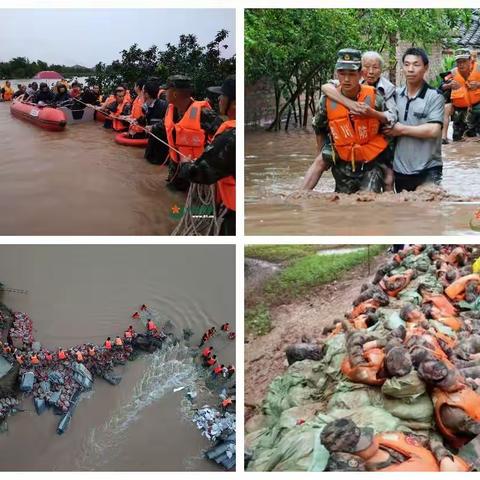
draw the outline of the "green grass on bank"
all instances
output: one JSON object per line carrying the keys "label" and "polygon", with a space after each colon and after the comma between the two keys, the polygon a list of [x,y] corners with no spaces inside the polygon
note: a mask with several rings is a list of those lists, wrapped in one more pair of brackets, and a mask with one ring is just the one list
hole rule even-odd
{"label": "green grass on bank", "polygon": [[282,262],[299,258],[314,254],[318,250],[318,246],[314,245],[247,245],[245,248],[245,257],[249,257],[272,262]]}
{"label": "green grass on bank", "polygon": [[[319,286],[339,279],[341,275],[357,266],[368,262],[368,255],[367,248],[354,252],[339,254],[317,255],[318,246],[299,245],[287,246],[255,246],[255,248],[268,247],[269,258],[288,258],[292,261],[281,272],[266,283],[261,294],[257,294],[258,302],[246,310],[245,323],[247,332],[257,335],[265,335],[271,328],[271,317],[269,308],[279,304],[290,302]],[[370,259],[386,250],[386,245],[370,245]],[[300,247],[298,256],[294,258],[293,253],[295,247]],[[309,250],[303,247],[314,247]],[[287,249],[283,247],[293,247],[293,249]]]}
{"label": "green grass on bank", "polygon": [[270,331],[272,327],[271,322],[271,318],[270,313],[268,307],[264,304],[259,304],[254,307],[247,310],[245,314],[245,321],[246,329],[248,333],[253,333],[257,336],[265,335]]}
{"label": "green grass on bank", "polygon": [[341,244],[343,245],[249,245],[245,246],[245,257],[247,257],[278,263],[285,262],[312,255],[319,251],[324,250],[333,249],[339,247],[358,247],[355,245],[347,245]]}

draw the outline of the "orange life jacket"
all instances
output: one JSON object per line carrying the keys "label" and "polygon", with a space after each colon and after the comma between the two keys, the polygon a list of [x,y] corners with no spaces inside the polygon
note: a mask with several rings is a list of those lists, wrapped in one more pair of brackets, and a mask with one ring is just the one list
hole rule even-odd
{"label": "orange life jacket", "polygon": [[[222,204],[230,210],[236,211],[236,186],[235,179],[232,175],[221,179],[217,183],[217,202]],[[236,120],[229,120],[222,123],[216,132],[214,138],[224,132],[230,129],[236,128]]]}
{"label": "orange life jacket", "polygon": [[120,337],[116,337],[114,342],[115,346],[123,346],[123,342]]}
{"label": "orange life jacket", "polygon": [[218,366],[213,370],[216,375],[217,373],[217,375],[221,373],[223,369],[223,367],[219,366]]}
{"label": "orange life jacket", "polygon": [[414,437],[406,435],[397,431],[396,433],[385,433],[376,435],[375,440],[378,444],[380,448],[383,447],[394,450],[406,457],[405,461],[398,464],[394,464],[379,470],[378,471],[439,471],[439,466],[432,452],[422,446]]}
{"label": "orange life jacket", "polygon": [[10,352],[12,351],[10,346],[8,345],[4,345],[3,348],[3,352],[6,354],[12,353]]}
{"label": "orange life jacket", "polygon": [[211,351],[209,348],[205,348],[202,352],[202,356],[206,358],[210,355]]}
{"label": "orange life jacket", "polygon": [[112,345],[111,342],[112,341],[106,340],[104,344],[104,347],[108,350],[112,349]]}
{"label": "orange life jacket", "polygon": [[467,253],[464,247],[460,246],[459,246],[455,248],[454,248],[451,253],[447,256],[447,262],[451,265],[458,266],[458,258],[459,256],[463,258],[465,258],[465,257]]}
{"label": "orange life jacket", "polygon": [[153,331],[157,330],[157,328],[155,324],[152,320],[149,320],[147,323],[147,330],[149,331]]}
{"label": "orange life jacket", "polygon": [[[413,270],[407,270],[402,274],[394,275],[389,277],[385,280],[382,279],[380,282],[380,286],[388,295],[392,297],[396,297],[410,282],[414,273]],[[393,290],[389,290],[386,285],[386,281],[392,282],[398,279],[405,279],[405,282],[399,287]]]}
{"label": "orange life jacket", "polygon": [[[123,121],[115,118],[112,118],[112,129],[119,132],[124,131],[128,128]],[[125,106],[130,101],[127,101],[127,97],[126,94],[122,102],[123,103],[118,104],[117,107],[116,111],[114,113],[115,116],[119,116],[122,115],[122,112]]]}
{"label": "orange life jacket", "polygon": [[[388,144],[384,136],[379,133],[380,123],[377,119],[365,117],[352,116],[347,108],[342,105],[327,98],[326,106],[328,122],[334,145],[339,157],[343,161],[352,163],[352,168],[355,169],[355,162],[365,163],[374,160],[380,153],[386,149]],[[373,87],[366,85],[361,85],[357,101],[368,104],[373,108],[375,108],[376,93]]]}
{"label": "orange life jacket", "polygon": [[3,99],[5,101],[11,101],[13,97],[14,93],[13,89],[11,87],[7,87],[6,85],[2,88],[4,88]]}
{"label": "orange life jacket", "polygon": [[441,416],[441,412],[442,406],[446,405],[462,409],[466,414],[474,420],[480,421],[480,395],[468,387],[452,392],[446,392],[440,389],[434,389],[432,393],[432,400],[434,405],[436,424],[442,435],[454,448],[460,448],[470,440],[470,437],[460,435],[447,428],[443,423]]}
{"label": "orange life jacket", "polygon": [[49,353],[45,353],[45,359],[50,362],[51,361],[53,360],[53,355]]}
{"label": "orange life jacket", "polygon": [[35,355],[31,355],[30,360],[32,365],[38,365],[40,362],[37,356],[37,355],[33,354]]}
{"label": "orange life jacket", "polygon": [[59,360],[64,360],[66,359],[66,355],[64,351],[62,350],[60,350],[57,355]]}
{"label": "orange life jacket", "polygon": [[458,90],[451,89],[451,99],[454,106],[460,108],[468,108],[479,103],[480,101],[480,88],[472,90],[468,89],[467,83],[473,81],[480,82],[480,64],[473,62],[472,70],[466,81],[458,71],[456,66],[452,71],[452,73],[455,81],[459,83],[461,86]]}
{"label": "orange life jacket", "polygon": [[210,366],[212,366],[216,363],[216,359],[215,359],[212,357],[207,360],[207,364]]}
{"label": "orange life jacket", "polygon": [[341,370],[345,376],[346,376],[353,382],[371,385],[381,385],[385,382],[386,378],[380,379],[376,377],[383,365],[385,355],[382,349],[377,348],[373,348],[364,353],[364,357],[366,361],[365,364],[352,367],[348,354],[344,359],[341,366]]}
{"label": "orange life jacket", "polygon": [[[136,120],[137,120],[144,115],[143,109],[142,109],[144,102],[143,97],[137,96],[132,104],[131,117]],[[137,125],[130,125],[129,132],[132,136],[137,133],[145,132],[143,128]]]}
{"label": "orange life jacket", "polygon": [[77,362],[83,362],[84,359],[82,354],[79,350],[78,352],[77,350],[76,355]]}
{"label": "orange life jacket", "polygon": [[414,437],[406,435],[400,432],[391,433],[387,432],[375,436],[375,441],[381,449],[382,447],[393,450],[406,457],[405,461],[401,463],[391,465],[387,467],[377,470],[384,472],[394,472],[409,471],[414,472],[429,471],[438,472],[440,469],[436,459],[432,452],[422,446]]}
{"label": "orange life jacket", "polygon": [[462,277],[458,279],[445,289],[445,294],[451,299],[455,301],[462,301],[465,297],[465,291],[467,284],[471,281],[475,281],[480,282],[480,274],[471,274]]}
{"label": "orange life jacket", "polygon": [[459,318],[455,317],[441,317],[435,320],[450,328],[454,331],[458,331],[462,328],[463,324]]}
{"label": "orange life jacket", "polygon": [[449,302],[448,298],[441,294],[425,293],[423,296],[423,303],[432,303],[440,311],[441,315],[447,317],[452,316],[456,316],[457,311],[455,307]]}
{"label": "orange life jacket", "polygon": [[368,310],[372,309],[374,310],[378,309],[380,305],[379,302],[373,299],[370,299],[366,301],[361,303],[355,307],[352,311],[350,315],[350,319],[353,319],[359,317],[360,315],[365,314]]}
{"label": "orange life jacket", "polygon": [[227,398],[222,401],[222,406],[225,408],[231,405],[232,405],[233,402],[231,398]]}
{"label": "orange life jacket", "polygon": [[413,337],[420,337],[428,341],[432,348],[428,348],[427,350],[431,351],[439,360],[446,361],[448,360],[448,356],[444,351],[438,341],[436,337],[421,327],[416,327],[412,328],[408,328],[406,333],[405,342],[407,342]]}
{"label": "orange life jacket", "polygon": [[[201,116],[201,112],[203,108],[211,108],[207,101],[193,101],[178,123],[174,123],[174,114],[175,108],[173,104],[169,104],[167,112],[164,121],[167,138],[169,146],[174,148],[182,153],[186,157],[190,157],[193,161],[202,155],[207,141],[207,136],[204,130],[203,131],[200,124]],[[172,161],[178,164],[181,160],[179,154],[171,148],[169,150],[169,156]]]}
{"label": "orange life jacket", "polygon": [[369,328],[366,322],[368,318],[368,316],[364,314],[363,314],[351,320],[350,321],[354,328],[358,330],[365,329]]}

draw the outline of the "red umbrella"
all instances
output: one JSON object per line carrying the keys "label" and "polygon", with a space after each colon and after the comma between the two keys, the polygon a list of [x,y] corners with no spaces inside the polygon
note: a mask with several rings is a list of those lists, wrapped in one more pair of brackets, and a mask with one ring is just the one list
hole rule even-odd
{"label": "red umbrella", "polygon": [[34,79],[65,79],[62,75],[57,72],[53,71],[41,71],[35,75]]}

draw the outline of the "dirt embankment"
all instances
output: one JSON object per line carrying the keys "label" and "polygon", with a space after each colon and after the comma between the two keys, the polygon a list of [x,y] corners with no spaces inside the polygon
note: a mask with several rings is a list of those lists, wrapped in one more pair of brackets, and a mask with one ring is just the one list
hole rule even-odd
{"label": "dirt embankment", "polygon": [[351,308],[353,299],[358,295],[362,284],[371,280],[378,267],[387,260],[385,255],[381,255],[374,258],[370,265],[370,275],[368,271],[368,265],[363,264],[353,269],[334,282],[314,289],[303,299],[272,308],[271,313],[273,329],[266,335],[247,339],[245,347],[245,403],[247,407],[261,404],[268,386],[274,378],[283,372],[287,366],[284,350],[289,345],[300,341],[304,336],[314,341],[321,337],[324,327],[332,324],[335,319],[341,319],[347,311]]}

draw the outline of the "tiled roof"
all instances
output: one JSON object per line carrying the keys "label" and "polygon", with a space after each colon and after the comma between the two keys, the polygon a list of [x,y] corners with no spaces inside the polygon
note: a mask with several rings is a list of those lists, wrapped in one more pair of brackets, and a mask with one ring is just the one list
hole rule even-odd
{"label": "tiled roof", "polygon": [[461,36],[458,41],[458,44],[466,47],[475,48],[480,48],[480,9],[474,9],[473,12],[471,25],[467,28],[463,26],[460,29]]}

